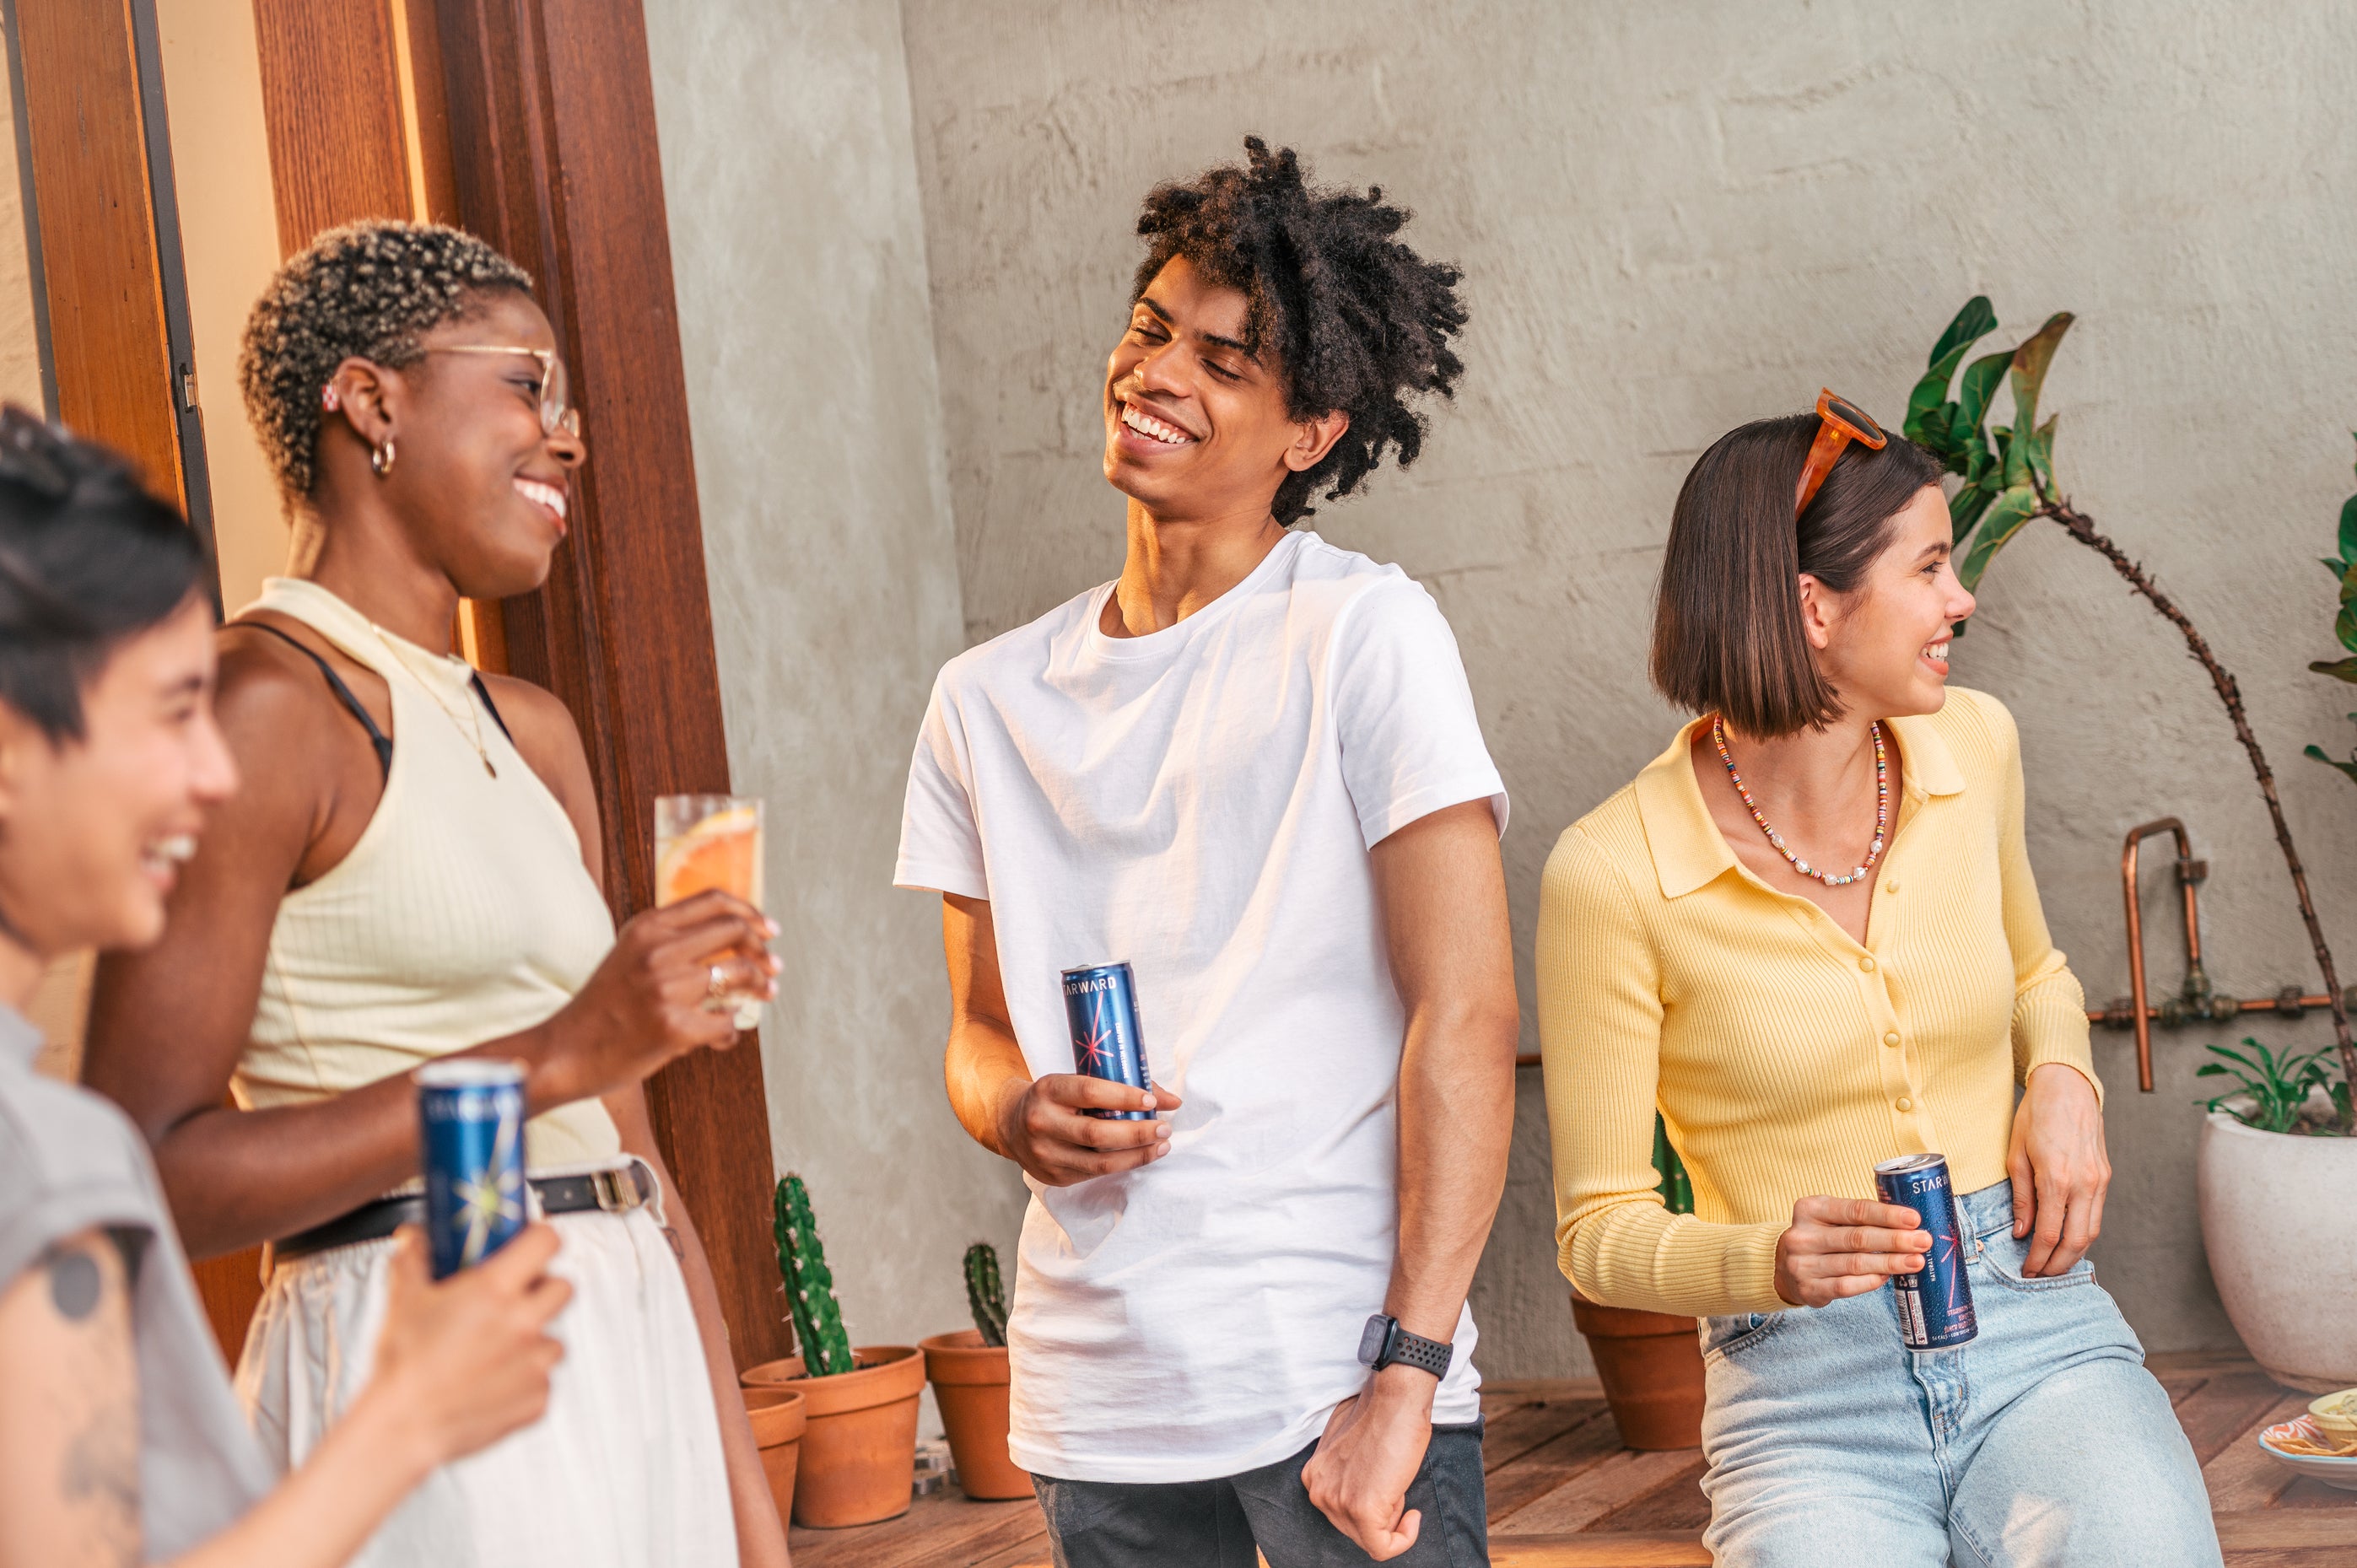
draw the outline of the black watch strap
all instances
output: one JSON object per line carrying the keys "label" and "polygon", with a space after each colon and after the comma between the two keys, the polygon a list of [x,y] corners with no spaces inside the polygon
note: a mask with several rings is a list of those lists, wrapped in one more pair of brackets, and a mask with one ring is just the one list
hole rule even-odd
{"label": "black watch strap", "polygon": [[1417,1336],[1386,1315],[1379,1314],[1370,1319],[1362,1341],[1361,1360],[1378,1370],[1394,1364],[1408,1365],[1428,1372],[1437,1379],[1444,1379],[1453,1360],[1453,1344]]}

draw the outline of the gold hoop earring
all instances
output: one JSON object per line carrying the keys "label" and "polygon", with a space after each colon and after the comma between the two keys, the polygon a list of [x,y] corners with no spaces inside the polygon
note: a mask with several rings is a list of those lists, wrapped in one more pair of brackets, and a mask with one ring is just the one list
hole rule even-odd
{"label": "gold hoop earring", "polygon": [[388,436],[382,444],[372,449],[371,458],[372,469],[380,478],[388,477],[393,468],[395,459],[395,448],[392,438]]}

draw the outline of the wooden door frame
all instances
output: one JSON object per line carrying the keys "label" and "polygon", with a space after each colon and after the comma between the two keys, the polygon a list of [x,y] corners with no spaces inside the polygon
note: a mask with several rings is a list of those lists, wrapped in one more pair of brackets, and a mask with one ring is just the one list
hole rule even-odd
{"label": "wooden door frame", "polygon": [[[727,790],[729,780],[644,25],[637,0],[253,0],[281,246],[291,251],[326,226],[365,217],[433,218],[477,231],[531,272],[568,364],[593,458],[575,482],[568,535],[541,591],[478,610],[467,643],[494,665],[549,687],[569,706],[586,742],[600,807],[609,901],[619,920],[651,902],[653,796]],[[770,1235],[774,1174],[759,1042],[749,1034],[730,1052],[694,1052],[648,1080],[647,1098],[664,1155],[705,1241],[740,1368],[790,1349]],[[74,418],[91,377],[61,357],[58,410],[90,434],[143,455],[152,482],[202,483],[169,435],[181,416],[162,288],[180,278],[177,229],[159,241],[154,188],[137,213],[118,200],[112,228],[83,214],[83,230],[145,268],[136,286],[156,301],[154,332],[53,264],[46,303],[59,344],[78,325],[124,339],[114,424]],[[130,141],[109,124],[109,156],[134,177],[140,158],[170,160],[159,73],[142,78],[136,44],[154,59],[153,0],[40,0],[49,17],[69,6],[94,38],[109,15],[122,16],[127,59],[106,66],[113,94],[136,105],[149,85],[156,100]],[[45,193],[89,156],[61,113],[88,99],[88,81],[35,52],[19,79],[18,114],[33,109],[25,156]],[[209,496],[175,494],[199,516]]]}
{"label": "wooden door frame", "polygon": [[[503,602],[501,624],[510,670],[554,690],[579,719],[603,810],[609,895],[625,916],[652,902],[652,799],[663,793],[726,791],[729,775],[645,27],[640,0],[433,0],[457,220],[531,271],[566,359],[594,457],[576,477],[568,541],[541,592]],[[776,1178],[759,1038],[749,1033],[733,1050],[692,1052],[649,1080],[646,1095],[665,1155],[705,1240],[740,1368],[787,1354],[791,1347],[772,1240],[771,1194]],[[424,27],[412,27],[412,48],[422,50]]]}

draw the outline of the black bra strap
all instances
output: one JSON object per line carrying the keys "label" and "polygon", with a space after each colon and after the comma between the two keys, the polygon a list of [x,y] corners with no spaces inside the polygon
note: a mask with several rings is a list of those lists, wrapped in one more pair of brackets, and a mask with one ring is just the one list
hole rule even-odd
{"label": "black bra strap", "polygon": [[500,731],[508,739],[511,746],[515,745],[513,736],[492,699],[490,692],[479,672],[472,672],[470,676],[470,683],[475,693]]}
{"label": "black bra strap", "polygon": [[261,621],[237,620],[228,626],[261,630],[281,639],[311,660],[318,669],[338,698],[366,730],[384,779],[389,781],[393,748],[393,739],[383,734],[379,725],[325,658],[280,628]]}

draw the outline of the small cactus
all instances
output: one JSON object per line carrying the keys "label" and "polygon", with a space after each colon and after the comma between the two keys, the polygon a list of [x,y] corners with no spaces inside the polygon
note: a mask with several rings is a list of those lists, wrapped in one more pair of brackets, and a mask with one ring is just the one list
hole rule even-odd
{"label": "small cactus", "polygon": [[984,1344],[988,1347],[1005,1347],[1007,1308],[1003,1294],[999,1263],[994,1246],[987,1242],[977,1241],[968,1248],[963,1257],[963,1271],[970,1310]]}
{"label": "small cactus", "polygon": [[1661,1177],[1657,1189],[1662,1196],[1667,1211],[1674,1215],[1692,1215],[1694,1207],[1690,1178],[1674,1146],[1667,1138],[1664,1121],[1657,1111],[1654,1138],[1653,1164]]}
{"label": "small cactus", "polygon": [[855,1369],[854,1356],[842,1319],[805,1184],[798,1174],[789,1174],[776,1186],[774,1231],[780,1271],[785,1285],[797,1339],[804,1355],[806,1374],[814,1377],[849,1372]]}

